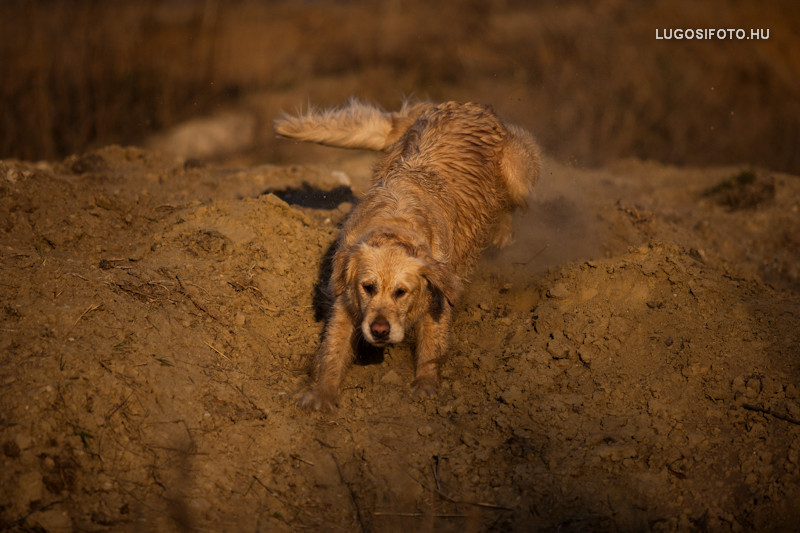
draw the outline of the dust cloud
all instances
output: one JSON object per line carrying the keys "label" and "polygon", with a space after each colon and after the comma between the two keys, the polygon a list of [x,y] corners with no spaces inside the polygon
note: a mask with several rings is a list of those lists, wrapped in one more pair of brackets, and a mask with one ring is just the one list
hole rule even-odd
{"label": "dust cloud", "polygon": [[615,244],[611,242],[607,227],[601,220],[601,207],[612,201],[607,190],[596,184],[586,184],[568,167],[552,162],[548,162],[530,197],[528,208],[515,213],[513,221],[514,241],[504,249],[488,249],[481,261],[484,267],[520,281],[540,275],[550,268],[569,262],[592,260],[605,255]]}

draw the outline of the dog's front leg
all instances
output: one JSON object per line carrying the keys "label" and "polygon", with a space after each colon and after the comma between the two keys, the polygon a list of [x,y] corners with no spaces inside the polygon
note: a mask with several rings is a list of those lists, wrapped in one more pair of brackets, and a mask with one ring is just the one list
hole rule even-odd
{"label": "dog's front leg", "polygon": [[299,393],[296,397],[297,404],[302,407],[317,410],[330,410],[335,406],[343,374],[346,368],[354,360],[353,343],[355,332],[352,318],[341,300],[337,299],[334,305],[323,335],[323,340],[316,357],[314,372],[314,383],[310,390]]}
{"label": "dog's front leg", "polygon": [[438,389],[439,366],[447,352],[448,347],[452,313],[450,306],[445,303],[441,312],[436,319],[431,314],[426,314],[418,324],[416,355],[417,359],[416,374],[412,387],[415,396],[434,395]]}

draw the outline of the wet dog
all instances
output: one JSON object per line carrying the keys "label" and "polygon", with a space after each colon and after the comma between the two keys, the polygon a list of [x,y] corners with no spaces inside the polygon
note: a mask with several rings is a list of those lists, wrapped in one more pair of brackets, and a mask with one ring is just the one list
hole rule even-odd
{"label": "wet dog", "polygon": [[452,314],[465,280],[482,249],[491,244],[502,247],[511,240],[511,212],[524,205],[540,171],[540,151],[529,133],[518,127],[503,123],[489,106],[458,102],[405,104],[398,112],[389,112],[352,100],[342,108],[309,112],[299,116],[284,115],[274,121],[279,136],[340,147],[369,149],[386,152],[375,169],[370,189],[351,212],[341,230],[333,260],[329,289],[333,304],[315,360],[312,388],[297,395],[297,405],[314,409],[330,409],[335,405],[344,371],[354,358],[354,347],[361,338],[378,347],[400,342],[410,336],[416,340],[416,375],[412,385],[415,394],[432,395],[438,387],[438,368],[447,351]]}

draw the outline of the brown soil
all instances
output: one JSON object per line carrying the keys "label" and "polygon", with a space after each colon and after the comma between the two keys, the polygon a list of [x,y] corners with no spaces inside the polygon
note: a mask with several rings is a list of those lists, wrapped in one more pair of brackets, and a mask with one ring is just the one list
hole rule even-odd
{"label": "brown soil", "polygon": [[451,357],[444,366],[441,390],[435,398],[414,400],[408,391],[414,366],[408,346],[390,348],[380,364],[354,366],[346,377],[338,411],[331,414],[307,413],[294,407],[291,396],[304,382],[303,366],[316,347],[322,326],[317,285],[326,253],[350,204],[324,209],[293,207],[266,191],[307,184],[328,189],[347,181],[340,168],[350,168],[355,193],[362,191],[370,157],[346,152],[341,166],[229,168],[180,164],[139,149],[111,147],[53,164],[0,163],[2,259],[0,402],[0,527],[15,530],[390,531],[787,530],[800,520],[800,269],[800,180],[794,176],[735,168],[683,169],[629,160],[600,171],[585,171],[550,163],[528,212],[517,220],[517,242],[509,250],[487,252],[457,310]]}

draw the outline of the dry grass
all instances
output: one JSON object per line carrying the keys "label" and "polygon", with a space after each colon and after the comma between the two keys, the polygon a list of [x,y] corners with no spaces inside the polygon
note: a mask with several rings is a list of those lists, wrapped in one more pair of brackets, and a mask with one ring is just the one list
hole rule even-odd
{"label": "dry grass", "polygon": [[[98,144],[135,142],[148,133],[214,107],[258,93],[271,100],[261,111],[265,113],[287,102],[333,104],[353,94],[394,107],[403,96],[468,99],[493,103],[502,114],[534,130],[548,151],[560,159],[590,165],[629,155],[684,164],[744,163],[800,173],[800,91],[799,7],[792,0],[778,0],[762,5],[736,1],[641,3],[606,0],[599,2],[514,2],[391,0],[380,2],[206,2],[13,2],[0,5],[0,97],[4,103],[0,126],[0,155],[30,159],[59,157]],[[771,39],[764,41],[656,41],[656,28],[767,28]],[[264,127],[263,142],[272,136]]]}

